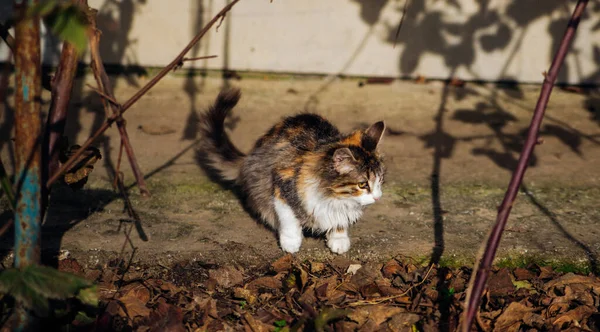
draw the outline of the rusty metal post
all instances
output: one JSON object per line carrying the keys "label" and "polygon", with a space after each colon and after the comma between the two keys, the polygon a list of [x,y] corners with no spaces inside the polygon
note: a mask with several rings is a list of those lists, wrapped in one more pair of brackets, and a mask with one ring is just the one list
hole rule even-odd
{"label": "rusty metal post", "polygon": [[31,18],[26,18],[25,14],[28,7],[36,4],[38,0],[15,0],[15,13],[20,17],[15,27],[15,75],[16,79],[15,92],[15,148],[16,152],[17,196],[15,214],[15,232],[14,263],[17,268],[39,263],[40,259],[41,203],[41,119],[40,109],[41,105],[41,78],[40,21],[39,17]]}
{"label": "rusty metal post", "polygon": [[[14,267],[19,268],[40,263],[41,251],[41,195],[42,191],[41,146],[41,74],[40,27],[40,17],[27,18],[25,15],[29,6],[37,5],[37,0],[14,0],[17,23],[15,27],[15,51],[14,55],[16,84],[15,85],[15,133],[16,173],[17,177],[15,219],[14,226],[15,231],[14,258]],[[17,306],[11,318],[12,331],[25,331],[33,329],[37,322],[23,306]]]}

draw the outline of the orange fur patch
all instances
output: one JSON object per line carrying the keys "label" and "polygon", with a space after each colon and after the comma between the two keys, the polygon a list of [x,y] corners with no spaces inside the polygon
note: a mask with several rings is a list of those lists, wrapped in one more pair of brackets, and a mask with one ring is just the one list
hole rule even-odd
{"label": "orange fur patch", "polygon": [[342,139],[342,144],[352,145],[357,146],[361,146],[362,138],[363,133],[360,131],[356,131],[351,135],[343,140]]}
{"label": "orange fur patch", "polygon": [[284,180],[286,180],[294,177],[295,173],[294,169],[292,168],[287,168],[279,171],[278,170],[278,175]]}

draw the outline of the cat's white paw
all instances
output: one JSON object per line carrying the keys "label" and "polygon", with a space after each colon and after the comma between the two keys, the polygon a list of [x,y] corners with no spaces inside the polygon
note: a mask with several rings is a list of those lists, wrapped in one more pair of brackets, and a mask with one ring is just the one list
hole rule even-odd
{"label": "cat's white paw", "polygon": [[348,236],[346,235],[333,235],[328,238],[327,244],[331,251],[338,254],[342,254],[348,251],[350,247],[350,240]]}
{"label": "cat's white paw", "polygon": [[286,252],[291,253],[297,253],[299,250],[301,246],[302,240],[302,236],[298,236],[280,235],[280,245],[282,249]]}

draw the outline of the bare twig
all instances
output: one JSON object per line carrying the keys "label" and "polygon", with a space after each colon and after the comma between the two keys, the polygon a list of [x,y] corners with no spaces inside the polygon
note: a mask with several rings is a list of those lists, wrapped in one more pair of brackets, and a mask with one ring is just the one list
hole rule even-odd
{"label": "bare twig", "polygon": [[589,0],[579,0],[574,10],[562,40],[553,60],[550,69],[544,78],[543,84],[529,129],[527,137],[516,169],[512,177],[497,216],[496,222],[485,245],[485,250],[481,259],[472,276],[472,283],[467,294],[465,314],[462,326],[462,331],[469,331],[479,305],[481,296],[485,287],[491,266],[497,250],[503,231],[520,186],[531,155],[537,142],[539,130],[550,95],[558,73],[569,49],[582,15]]}
{"label": "bare twig", "polygon": [[[171,63],[164,68],[149,82],[143,87],[126,102],[122,105],[121,112],[122,114],[126,111],[165,76],[174,68],[178,65],[187,53],[206,33],[214,25],[218,19],[226,14],[239,0],[233,0],[230,4],[226,5],[190,42]],[[54,182],[65,172],[72,167],[76,160],[85,150],[88,147],[109,128],[111,124],[117,120],[118,116],[113,116],[108,118],[106,122],[85,142],[77,152],[72,155],[69,159],[53,177],[48,180],[48,185],[50,185]]]}
{"label": "bare twig", "polygon": [[215,58],[218,56],[216,55],[212,55],[208,56],[204,56],[189,58],[185,58],[181,61],[185,62],[188,61],[193,61],[207,59]]}
{"label": "bare twig", "polygon": [[96,27],[95,12],[89,14],[90,26],[90,42],[91,66],[97,83],[102,94],[107,96],[111,103],[104,101],[103,102],[107,115],[111,109],[114,117],[116,117],[117,126],[121,137],[121,142],[127,155],[141,194],[147,197],[151,195],[147,188],[143,175],[137,162],[133,148],[130,142],[126,128],[126,124],[121,115],[122,111],[115,99],[112,87],[100,55],[99,46],[101,32]]}
{"label": "bare twig", "polygon": [[194,61],[206,59],[216,58],[218,56],[216,55],[211,55],[209,56],[204,56],[189,58],[183,58],[179,64],[176,64],[178,65],[174,67],[174,70],[181,68],[184,64],[184,62]]}
{"label": "bare twig", "polygon": [[[124,145],[122,141],[121,140],[119,151],[117,163],[116,167],[115,172],[116,175],[121,174],[120,168],[122,157]],[[117,188],[118,184],[119,177],[117,176],[115,176],[113,183],[113,188]]]}
{"label": "bare twig", "polygon": [[114,99],[97,88],[89,84],[86,84],[86,86],[111,103],[119,108],[121,108],[121,105]]}
{"label": "bare twig", "polygon": [[403,8],[403,12],[397,30],[395,34],[394,43],[393,47],[395,48],[399,34],[401,30],[407,11],[409,7],[410,0],[405,0],[405,2]]}
{"label": "bare twig", "polygon": [[1,23],[0,24],[0,38],[2,38],[6,43],[11,51],[12,52],[14,53],[15,49],[15,41],[13,37],[9,34],[8,27]]}

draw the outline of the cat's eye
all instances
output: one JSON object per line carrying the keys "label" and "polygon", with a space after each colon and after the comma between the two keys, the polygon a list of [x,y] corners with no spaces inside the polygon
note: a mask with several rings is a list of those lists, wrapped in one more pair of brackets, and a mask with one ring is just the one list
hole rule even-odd
{"label": "cat's eye", "polygon": [[364,181],[366,182],[362,182],[358,183],[358,187],[361,189],[367,189],[369,186],[368,182]]}

